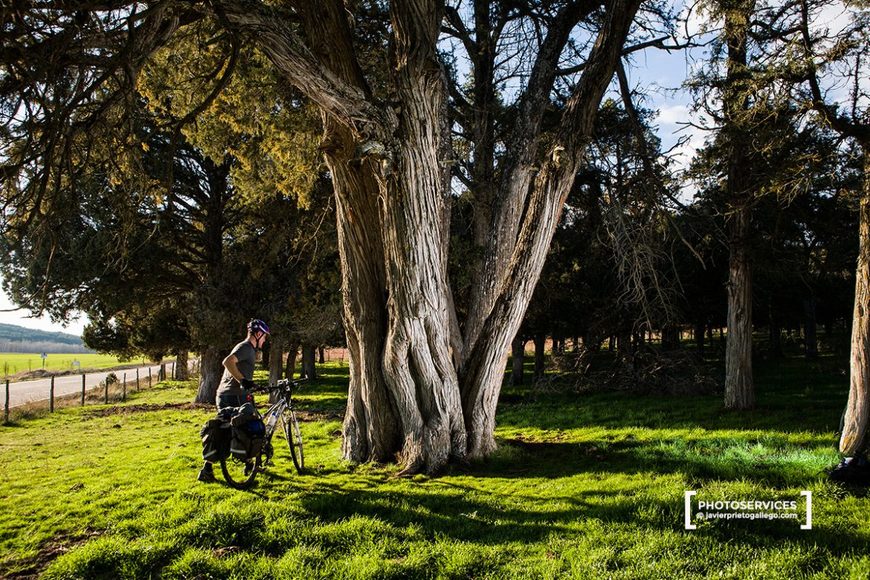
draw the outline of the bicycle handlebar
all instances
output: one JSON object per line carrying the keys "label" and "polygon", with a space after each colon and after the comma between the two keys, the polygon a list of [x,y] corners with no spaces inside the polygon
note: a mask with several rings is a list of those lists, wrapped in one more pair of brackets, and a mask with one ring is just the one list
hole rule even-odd
{"label": "bicycle handlebar", "polygon": [[283,379],[279,380],[275,385],[269,385],[266,390],[283,390],[292,387],[297,387],[303,383],[308,381],[308,377],[304,377],[297,380]]}

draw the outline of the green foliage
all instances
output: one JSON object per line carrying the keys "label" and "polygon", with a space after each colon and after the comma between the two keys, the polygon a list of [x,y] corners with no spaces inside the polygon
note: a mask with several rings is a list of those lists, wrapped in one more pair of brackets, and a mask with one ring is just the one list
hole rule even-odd
{"label": "green foliage", "polygon": [[[204,24],[191,27],[151,57],[138,80],[137,88],[148,99],[150,108],[162,118],[184,123],[180,130],[186,139],[214,161],[232,156],[231,180],[242,198],[254,203],[275,195],[298,199],[301,205],[308,206],[311,192],[318,177],[322,163],[318,149],[320,121],[315,109],[290,90],[261,52],[249,46],[238,48],[227,35]],[[215,98],[209,98],[216,88],[222,85],[225,78],[226,84]],[[188,116],[194,111],[198,113],[194,121]]]}
{"label": "green foliage", "polygon": [[[322,367],[325,385],[309,385],[299,394],[310,474],[296,475],[285,446],[279,441],[277,462],[252,492],[236,492],[222,485],[203,485],[193,481],[200,464],[197,430],[213,411],[187,407],[193,386],[172,382],[138,394],[124,406],[71,409],[13,427],[0,428],[0,473],[6,482],[1,503],[6,515],[0,528],[1,568],[6,575],[42,564],[45,578],[213,577],[218,578],[560,578],[564,577],[795,578],[862,577],[870,565],[863,548],[870,537],[867,521],[868,497],[850,495],[826,480],[820,471],[836,460],[832,434],[847,387],[834,361],[824,359],[811,365],[796,360],[759,369],[759,410],[746,414],[722,413],[718,397],[626,397],[613,393],[533,400],[520,393],[500,406],[497,434],[501,448],[488,462],[454,468],[440,477],[394,478],[397,467],[349,466],[339,459],[340,414],[330,415],[328,402],[346,393],[347,367]],[[791,498],[805,488],[814,491],[814,529],[802,532],[794,522],[707,523],[692,532],[683,531],[683,491],[692,488],[711,498]]]}

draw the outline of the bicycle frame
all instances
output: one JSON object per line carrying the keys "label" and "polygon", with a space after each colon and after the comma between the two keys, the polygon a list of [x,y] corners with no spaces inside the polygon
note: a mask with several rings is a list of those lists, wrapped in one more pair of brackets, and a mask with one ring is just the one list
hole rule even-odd
{"label": "bicycle frame", "polygon": [[[289,410],[292,413],[294,409],[292,398],[293,389],[308,379],[305,378],[295,381],[287,379],[280,380],[276,385],[268,387],[268,391],[278,393],[278,398],[261,417],[266,426],[264,451],[265,455],[263,463],[264,467],[270,464],[274,451],[272,444],[272,438],[280,422],[286,421],[286,417],[285,412]],[[291,454],[295,464],[297,460],[293,453],[291,448]],[[290,425],[284,425],[284,429],[289,429]],[[288,434],[288,445],[290,436]],[[301,448],[299,452],[301,455]]]}

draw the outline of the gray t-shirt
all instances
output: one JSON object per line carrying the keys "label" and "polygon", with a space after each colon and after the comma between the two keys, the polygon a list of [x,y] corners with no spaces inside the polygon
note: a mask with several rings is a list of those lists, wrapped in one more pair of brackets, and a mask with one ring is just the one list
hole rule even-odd
{"label": "gray t-shirt", "polygon": [[[237,367],[244,379],[252,380],[255,366],[255,362],[256,352],[254,347],[247,339],[235,345],[230,354],[236,356],[237,360]],[[236,395],[241,396],[245,393],[238,382],[225,367],[220,385],[217,392],[217,396],[226,395]]]}

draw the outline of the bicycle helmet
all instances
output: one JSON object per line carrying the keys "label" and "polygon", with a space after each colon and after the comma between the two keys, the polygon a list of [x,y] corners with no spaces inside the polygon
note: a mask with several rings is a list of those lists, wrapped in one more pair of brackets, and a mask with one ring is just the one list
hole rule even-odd
{"label": "bicycle helmet", "polygon": [[247,328],[250,333],[254,333],[259,332],[264,333],[270,336],[270,330],[268,326],[264,321],[257,319],[251,319],[248,324]]}

